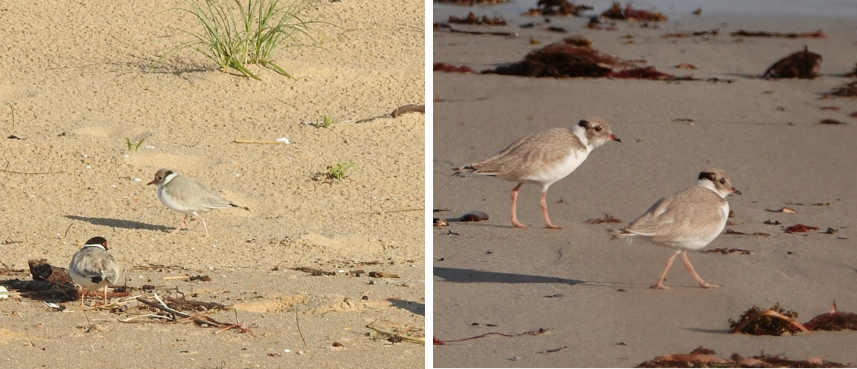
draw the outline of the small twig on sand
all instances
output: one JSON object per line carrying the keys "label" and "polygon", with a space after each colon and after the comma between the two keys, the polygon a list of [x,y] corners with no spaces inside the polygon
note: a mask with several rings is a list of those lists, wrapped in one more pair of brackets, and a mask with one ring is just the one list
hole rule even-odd
{"label": "small twig on sand", "polygon": [[337,273],[334,271],[326,271],[318,269],[306,267],[299,267],[295,268],[291,268],[291,269],[308,273],[313,276],[321,276],[325,275],[330,276],[335,276]]}
{"label": "small twig on sand", "polygon": [[[469,340],[482,338],[486,337],[490,335],[499,335],[505,337],[514,337],[526,335],[530,335],[535,336],[543,334],[549,331],[549,329],[541,328],[539,330],[531,331],[526,332],[517,334],[508,334],[497,332],[491,332],[476,336],[455,340],[447,340],[443,341],[435,339],[441,342],[440,344],[455,342],[460,342]],[[434,344],[438,344],[437,342]]]}
{"label": "small twig on sand", "polygon": [[370,324],[365,327],[374,330],[379,333],[400,338],[406,340],[420,343],[425,344],[425,338],[415,337],[405,335],[386,330],[378,327],[376,327]]}
{"label": "small twig on sand", "polygon": [[246,328],[243,323],[241,323],[239,317],[238,319],[238,314],[237,310],[234,310],[236,320],[236,324],[229,325],[225,327],[222,328],[213,334],[217,334],[230,329],[237,329],[239,332],[244,333],[249,332],[249,329]]}
{"label": "small twig on sand", "polygon": [[[214,333],[216,334],[229,329],[235,329],[242,333],[253,333],[242,323],[233,324],[220,322],[210,317],[202,315],[192,315],[170,308],[157,294],[153,294],[158,303],[147,300],[141,297],[136,298],[136,300],[157,309],[173,314],[173,317],[166,317],[166,319],[178,322],[193,322],[198,325],[203,326],[207,325],[222,328]],[[184,318],[180,321],[174,317],[177,316]],[[158,314],[153,316],[161,317]]]}
{"label": "small twig on sand", "polygon": [[162,277],[163,280],[184,280],[189,279],[192,277],[185,275],[183,276],[170,276]]}
{"label": "small twig on sand", "polygon": [[83,314],[85,317],[87,321],[88,326],[86,330],[85,331],[86,333],[90,333],[95,327],[95,323],[91,323],[85,310],[82,310]]}
{"label": "small twig on sand", "polygon": [[363,211],[356,213],[359,214],[363,214],[378,215],[394,213],[410,212],[421,211],[425,211],[425,208],[415,208],[411,209],[402,209],[398,210],[382,211]]}
{"label": "small twig on sand", "polygon": [[2,172],[12,174],[36,175],[51,174],[61,174],[66,173],[61,171],[49,172],[23,172],[13,171],[7,170],[10,164],[8,160],[7,163]]}
{"label": "small twig on sand", "polygon": [[295,311],[295,318],[297,329],[299,333],[301,339],[304,345],[305,349],[308,349],[305,339],[303,335],[299,324],[298,315],[298,309],[296,306]]}
{"label": "small twig on sand", "polygon": [[404,114],[409,113],[425,113],[425,105],[419,104],[408,104],[396,108],[393,112],[387,114],[381,115],[374,117],[362,119],[356,121],[353,123],[365,123],[373,121],[378,119],[389,118],[395,118]]}
{"label": "small twig on sand", "polygon": [[406,280],[399,281],[387,280],[372,280],[366,281],[367,284],[371,284],[376,285],[380,284],[395,285],[400,285],[412,283],[425,283],[425,280],[417,279],[408,279]]}
{"label": "small twig on sand", "polygon": [[244,139],[236,139],[232,142],[234,143],[245,144],[284,144],[286,143],[282,141],[270,140],[266,140]]}
{"label": "small twig on sand", "polygon": [[[178,316],[185,318],[191,317],[190,315],[170,308],[155,294],[155,298],[160,302],[160,304],[147,300],[141,297],[135,299],[140,302],[163,311],[173,314],[174,316]],[[177,320],[173,316],[172,320]]]}
{"label": "small twig on sand", "polygon": [[[323,126],[324,122],[322,121],[316,122],[318,121],[301,121],[302,124],[308,125]],[[346,120],[342,121],[335,121],[335,123],[355,123],[355,121],[353,120]],[[357,124],[361,121],[356,121]]]}
{"label": "small twig on sand", "polygon": [[369,118],[361,119],[353,122],[356,123],[365,123],[373,121],[379,119],[389,118],[392,116],[389,114],[385,114],[381,115]]}
{"label": "small twig on sand", "polygon": [[146,265],[135,265],[130,269],[137,270],[157,270],[161,269],[172,270],[184,270],[185,268],[181,266],[173,265],[151,264]]}
{"label": "small twig on sand", "polygon": [[232,305],[226,305],[214,302],[205,302],[199,301],[189,300],[182,298],[177,298],[167,297],[166,299],[170,302],[176,304],[197,308],[201,307],[207,310],[219,309],[226,310],[232,309]]}
{"label": "small twig on sand", "polygon": [[133,321],[139,319],[150,317],[161,319],[167,319],[167,320],[171,319],[171,317],[155,314],[145,314],[143,315],[137,315],[124,319],[120,319],[117,321],[128,323]]}

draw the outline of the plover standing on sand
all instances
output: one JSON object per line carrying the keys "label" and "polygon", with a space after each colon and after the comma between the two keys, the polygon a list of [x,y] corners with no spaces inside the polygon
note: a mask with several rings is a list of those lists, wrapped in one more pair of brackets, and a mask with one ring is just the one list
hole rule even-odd
{"label": "plover standing on sand", "polygon": [[526,228],[527,226],[518,221],[516,215],[516,206],[517,192],[523,183],[532,183],[542,186],[540,203],[545,223],[547,228],[562,228],[551,223],[547,210],[546,193],[551,185],[567,176],[583,163],[592,150],[611,140],[621,142],[621,140],[613,135],[607,122],[597,117],[590,117],[569,128],[557,128],[524,137],[516,141],[496,155],[481,162],[469,164],[459,168],[454,168],[454,175],[463,176],[474,174],[492,176],[519,183],[511,192],[511,222],[515,227]]}
{"label": "plover standing on sand", "polygon": [[645,213],[625,227],[614,233],[614,238],[626,238],[638,236],[649,237],[653,243],[677,249],[668,261],[660,279],[651,289],[670,289],[662,283],[677,254],[682,253],[685,266],[702,288],[715,288],[720,286],[707,283],[697,274],[687,256],[686,250],[700,250],[714,240],[724,229],[728,218],[729,206],[726,197],[732,194],[742,194],[739,190],[735,189],[724,171],[716,168],[703,171],[699,175],[696,185],[661,199],[649,208]]}
{"label": "plover standing on sand", "polygon": [[113,256],[108,253],[107,241],[102,237],[93,237],[87,241],[83,247],[73,255],[68,271],[73,281],[83,288],[80,292],[81,298],[81,304],[83,306],[84,290],[97,290],[103,287],[104,293],[104,303],[107,304],[107,286],[116,283],[120,277],[120,268],[118,263]]}
{"label": "plover standing on sand", "polygon": [[216,193],[203,184],[193,179],[178,174],[169,169],[161,169],[156,172],[154,179],[147,185],[157,185],[157,196],[161,203],[171,209],[185,214],[182,222],[172,233],[176,232],[186,226],[186,220],[189,215],[200,219],[204,227],[206,238],[209,234],[206,223],[199,213],[213,210],[238,207],[249,211],[249,208],[235,204]]}

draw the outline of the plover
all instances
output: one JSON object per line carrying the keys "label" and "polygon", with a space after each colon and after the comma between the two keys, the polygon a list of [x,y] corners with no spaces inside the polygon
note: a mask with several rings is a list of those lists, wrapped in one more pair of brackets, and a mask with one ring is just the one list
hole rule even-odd
{"label": "plover", "polygon": [[102,287],[104,291],[104,303],[107,304],[107,286],[116,283],[120,277],[120,267],[114,257],[107,252],[108,248],[106,239],[102,237],[93,237],[87,241],[85,245],[73,255],[68,271],[73,281],[82,287],[81,294],[81,305],[83,305],[84,294],[84,290],[97,290]]}
{"label": "plover", "polygon": [[161,203],[171,209],[185,214],[182,222],[172,233],[177,232],[184,227],[186,228],[186,220],[189,215],[200,219],[204,227],[205,235],[209,236],[205,220],[198,214],[202,212],[208,212],[214,209],[236,208],[242,208],[249,211],[249,208],[235,204],[216,193],[203,184],[193,179],[178,174],[169,169],[161,169],[156,172],[154,179],[147,185],[157,185],[157,196]]}
{"label": "plover", "polygon": [[551,185],[567,176],[583,163],[592,150],[611,140],[621,142],[619,138],[613,135],[607,122],[597,117],[590,117],[569,128],[557,128],[524,137],[516,141],[496,155],[478,163],[469,164],[459,168],[454,168],[454,175],[463,176],[474,174],[492,176],[519,183],[511,192],[511,222],[515,227],[526,228],[527,226],[518,221],[516,215],[516,206],[517,192],[523,183],[532,183],[542,186],[540,204],[547,228],[562,228],[551,223],[547,210],[546,193]]}
{"label": "plover", "polygon": [[649,237],[653,243],[677,249],[675,253],[670,257],[660,278],[651,288],[656,289],[670,289],[662,283],[668,271],[677,255],[681,252],[685,266],[702,288],[715,288],[720,286],[707,283],[697,274],[687,256],[686,250],[700,250],[714,240],[725,228],[729,212],[729,205],[725,198],[730,194],[743,194],[733,187],[731,181],[723,170],[714,168],[700,172],[696,185],[661,199],[649,208],[645,213],[625,227],[614,233],[614,238],[625,238],[637,236]]}

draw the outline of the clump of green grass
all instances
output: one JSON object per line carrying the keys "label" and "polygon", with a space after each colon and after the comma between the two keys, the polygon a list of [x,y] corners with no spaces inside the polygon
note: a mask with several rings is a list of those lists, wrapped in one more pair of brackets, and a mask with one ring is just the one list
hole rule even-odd
{"label": "clump of green grass", "polygon": [[310,6],[308,0],[293,0],[289,3],[281,6],[279,0],[247,0],[246,3],[240,0],[205,0],[201,2],[192,1],[187,8],[181,9],[194,15],[203,28],[200,32],[184,31],[196,39],[181,45],[177,48],[192,47],[222,68],[230,68],[257,80],[262,80],[245,67],[249,64],[258,64],[271,69],[282,75],[295,79],[273,61],[276,54],[285,47],[306,46],[296,37],[303,34],[314,44],[315,40],[309,32],[309,25],[315,22],[304,21],[299,15]]}
{"label": "clump of green grass", "polygon": [[330,116],[325,115],[322,119],[317,122],[316,121],[316,125],[320,127],[327,128],[334,123],[338,123],[336,119]]}
{"label": "clump of green grass", "polygon": [[134,143],[127,137],[125,137],[126,143],[126,144],[128,151],[138,151],[139,147],[141,146],[145,139],[140,139],[138,142]]}
{"label": "clump of green grass", "polygon": [[317,127],[323,128],[327,128],[335,123],[339,123],[352,122],[354,121],[341,121],[331,116],[326,115],[317,121],[302,121],[303,124],[310,125]]}
{"label": "clump of green grass", "polygon": [[354,163],[349,161],[347,162],[340,162],[336,164],[329,164],[327,167],[327,174],[329,179],[341,180],[347,176],[346,172],[354,167]]}

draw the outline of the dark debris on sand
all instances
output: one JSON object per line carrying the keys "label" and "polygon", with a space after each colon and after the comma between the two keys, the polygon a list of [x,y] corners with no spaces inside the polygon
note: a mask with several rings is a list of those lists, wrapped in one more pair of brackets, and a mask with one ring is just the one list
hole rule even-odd
{"label": "dark debris on sand", "polygon": [[778,61],[769,68],[763,75],[764,78],[790,78],[813,79],[819,76],[820,66],[822,59],[821,55],[808,51],[808,47],[805,46],[804,50],[796,52]]}
{"label": "dark debris on sand", "polygon": [[791,38],[827,38],[827,35],[825,34],[820,29],[815,32],[793,33],[766,32],[764,31],[750,31],[740,30],[731,33],[731,36],[736,37],[768,37]]}
{"label": "dark debris on sand", "polygon": [[623,8],[619,2],[613,2],[613,6],[601,13],[601,17],[620,20],[633,20],[655,22],[667,21],[667,17],[663,13],[645,10],[635,9],[629,4]]}
{"label": "dark debris on sand", "polygon": [[825,94],[829,96],[846,97],[857,97],[857,81],[852,81],[854,82],[847,83],[841,86],[836,88],[828,94]]}
{"label": "dark debris on sand", "polygon": [[580,13],[587,10],[592,10],[593,7],[585,4],[577,5],[567,0],[539,0],[537,4],[537,8],[530,9],[522,15],[535,16],[580,16]]}
{"label": "dark debris on sand", "polygon": [[480,18],[476,16],[472,11],[467,16],[461,18],[454,16],[449,17],[448,23],[457,24],[481,25],[498,26],[503,26],[507,24],[504,18],[500,17],[489,17],[486,15],[484,15]]}
{"label": "dark debris on sand", "polygon": [[577,46],[564,43],[552,43],[541,49],[533,51],[526,55],[524,59],[511,65],[498,67],[494,70],[483,71],[483,73],[494,73],[504,75],[516,75],[538,77],[605,77],[612,71],[611,66],[617,63],[617,59],[584,46]]}
{"label": "dark debris on sand", "polygon": [[713,367],[722,368],[747,368],[770,367],[828,368],[852,367],[854,363],[844,364],[824,360],[820,357],[803,360],[791,360],[784,356],[778,355],[767,355],[763,354],[751,357],[744,357],[735,352],[729,359],[718,356],[714,350],[699,347],[688,354],[673,354],[660,356],[640,364],[639,368]]}
{"label": "dark debris on sand", "polygon": [[470,67],[466,65],[462,65],[457,67],[453,65],[446,63],[439,63],[433,63],[433,71],[449,72],[462,73],[474,73],[475,71]]}

